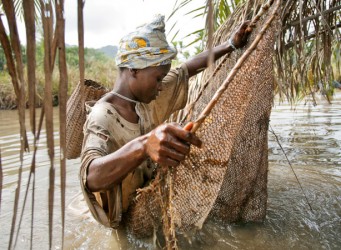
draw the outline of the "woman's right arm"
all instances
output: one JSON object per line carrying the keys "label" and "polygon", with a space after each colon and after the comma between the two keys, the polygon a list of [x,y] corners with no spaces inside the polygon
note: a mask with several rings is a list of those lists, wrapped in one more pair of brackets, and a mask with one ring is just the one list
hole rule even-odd
{"label": "woman's right arm", "polygon": [[87,181],[87,187],[92,192],[96,192],[106,190],[123,180],[125,176],[136,168],[145,160],[149,157],[155,162],[161,165],[176,167],[189,153],[191,144],[200,147],[201,143],[200,139],[190,132],[184,129],[177,124],[170,123],[161,125],[147,134],[139,137],[129,142],[115,152],[99,158],[94,159],[90,164],[88,168]]}

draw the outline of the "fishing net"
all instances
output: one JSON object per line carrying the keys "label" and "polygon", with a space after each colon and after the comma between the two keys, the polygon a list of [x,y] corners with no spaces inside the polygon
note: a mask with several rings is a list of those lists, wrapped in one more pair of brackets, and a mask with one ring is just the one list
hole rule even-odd
{"label": "fishing net", "polygon": [[79,157],[81,152],[82,145],[83,139],[83,126],[85,122],[86,118],[86,113],[85,108],[83,104],[87,101],[97,101],[101,96],[105,94],[108,90],[98,83],[94,81],[85,79],[83,85],[84,83],[84,92],[81,96],[81,83],[79,82],[69,98],[67,102],[66,133],[66,159],[74,159]]}
{"label": "fishing net", "polygon": [[[176,232],[187,232],[201,227],[208,217],[226,222],[241,221],[263,221],[266,214],[268,154],[267,135],[269,120],[273,98],[273,56],[276,30],[278,29],[276,14],[279,5],[279,1],[272,5],[273,0],[268,2],[271,7],[267,12],[265,7],[249,40],[248,46],[217,63],[214,73],[204,74],[201,82],[199,95],[197,85],[191,86],[193,95],[181,117],[183,121],[196,121],[204,119],[204,121],[196,131],[197,136],[203,141],[203,148],[192,147],[190,155],[177,167],[172,169],[160,167],[158,175],[153,185],[139,191],[138,197],[126,216],[130,219],[127,225],[129,230],[137,237],[149,236],[162,224],[166,241],[176,244]],[[217,90],[223,82],[229,85],[214,105],[210,113],[203,116],[202,112],[215,97]],[[228,39],[230,33],[223,28],[217,34],[215,41],[217,45]]]}

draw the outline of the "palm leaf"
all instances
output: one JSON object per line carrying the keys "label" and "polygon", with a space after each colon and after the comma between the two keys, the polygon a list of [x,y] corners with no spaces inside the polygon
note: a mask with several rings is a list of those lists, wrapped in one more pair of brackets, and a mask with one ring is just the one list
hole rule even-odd
{"label": "palm leaf", "polygon": [[[340,73],[340,65],[341,17],[340,13],[341,5],[341,1],[337,0],[329,1],[325,0],[316,2],[312,0],[305,1],[301,0],[289,0],[287,1],[282,1],[282,8],[281,15],[282,29],[279,33],[276,45],[276,51],[277,55],[275,59],[277,69],[275,69],[277,81],[276,89],[280,96],[284,96],[292,101],[296,101],[301,99],[308,94],[314,95],[319,83],[323,82],[324,88],[331,90],[324,93],[326,98],[330,101],[334,90],[332,84],[333,79],[341,78]],[[213,19],[215,31],[220,28],[232,13],[238,13],[232,25],[239,23],[247,19],[251,19],[248,13],[254,12],[259,9],[261,4],[266,1],[255,0],[249,1],[237,0],[233,1],[221,0],[213,2]],[[201,40],[197,36],[186,46],[194,46],[194,44],[199,43],[199,47],[205,48],[208,40],[208,22],[207,20],[202,29],[204,32],[200,34],[198,31],[192,32],[185,37],[192,35],[201,35]],[[186,11],[193,19],[199,17],[207,17],[208,13],[207,1],[200,6],[196,5],[195,9]],[[176,7],[173,14],[185,7],[188,1],[181,1]],[[247,4],[243,13],[238,6]],[[314,64],[306,64],[307,61],[314,61]],[[310,71],[310,78],[308,81],[308,74]],[[315,61],[310,58],[315,56]],[[317,50],[317,54],[312,52]]]}

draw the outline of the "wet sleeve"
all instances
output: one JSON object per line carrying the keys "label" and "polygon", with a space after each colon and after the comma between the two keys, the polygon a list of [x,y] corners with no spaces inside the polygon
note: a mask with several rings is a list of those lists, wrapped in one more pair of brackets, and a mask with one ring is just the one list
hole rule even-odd
{"label": "wet sleeve", "polygon": [[103,205],[101,201],[101,197],[99,193],[92,193],[87,187],[86,181],[87,177],[88,166],[90,165],[91,161],[97,158],[101,157],[101,156],[98,151],[94,150],[88,150],[87,153],[82,156],[82,160],[80,172],[80,185],[86,202],[92,215],[97,221],[105,226],[110,227],[110,224],[106,213],[103,208]]}
{"label": "wet sleeve", "polygon": [[[84,134],[83,147],[81,157],[80,179],[80,183],[84,198],[94,218],[100,223],[108,227],[117,227],[119,223],[121,215],[121,190],[120,186],[114,187],[112,191],[102,193],[90,191],[87,186],[87,178],[89,165],[93,160],[109,154],[113,150],[113,144],[109,139],[110,137],[108,131],[101,125],[100,119],[94,115],[90,115],[87,120],[84,126]],[[104,202],[106,206],[109,204],[111,208],[109,212],[108,209],[104,209]]]}

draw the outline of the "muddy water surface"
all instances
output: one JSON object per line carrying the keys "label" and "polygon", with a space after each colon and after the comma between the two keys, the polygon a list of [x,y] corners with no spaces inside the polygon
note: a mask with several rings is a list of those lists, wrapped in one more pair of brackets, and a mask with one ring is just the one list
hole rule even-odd
{"label": "muddy water surface", "polygon": [[[181,244],[187,249],[337,249],[341,249],[341,105],[341,92],[338,91],[331,105],[321,101],[317,107],[302,103],[293,108],[287,104],[275,104],[271,116],[269,139],[269,172],[267,217],[264,223],[235,224],[224,226],[208,222],[204,229],[191,244],[182,240]],[[122,232],[106,229],[95,222],[91,217],[82,198],[78,179],[79,159],[67,161],[66,218],[66,225],[64,241],[64,249],[139,249],[139,243],[127,240]],[[17,186],[19,161],[19,130],[16,111],[0,111],[0,145],[3,169],[3,180],[2,199],[0,209],[0,249],[7,249],[8,245],[13,213],[15,191]],[[30,222],[33,214],[34,222],[32,249],[48,249],[48,204],[47,204],[50,162],[47,155],[46,138],[43,132],[40,140],[35,175],[35,196],[34,213],[32,214],[32,179],[15,249],[30,249],[31,226]],[[53,236],[52,249],[61,249],[61,228],[59,164],[57,159],[54,163],[56,174]],[[22,183],[19,202],[18,217],[21,213],[30,170],[31,153],[26,153],[24,157]],[[58,133],[55,133],[56,143],[55,154],[59,156]],[[58,126],[58,110],[55,109],[55,126]],[[146,245],[142,248],[148,249],[152,245]],[[33,144],[31,135],[29,144]],[[283,154],[282,147],[287,157]]]}

